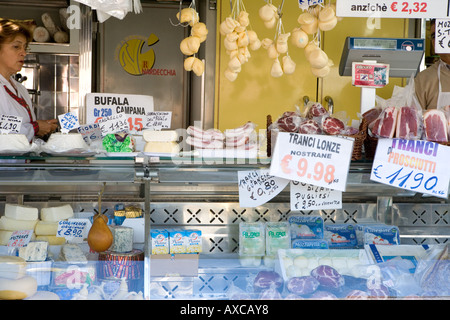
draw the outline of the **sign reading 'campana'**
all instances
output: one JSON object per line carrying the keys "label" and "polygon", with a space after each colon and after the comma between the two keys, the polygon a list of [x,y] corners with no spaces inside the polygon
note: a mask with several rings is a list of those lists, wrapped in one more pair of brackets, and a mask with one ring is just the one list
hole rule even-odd
{"label": "sign reading 'campana'", "polygon": [[444,18],[449,16],[450,6],[449,1],[435,0],[403,0],[399,1],[393,0],[382,1],[376,0],[369,0],[365,1],[361,0],[337,0],[336,5],[336,15],[339,17],[371,17],[394,18]]}

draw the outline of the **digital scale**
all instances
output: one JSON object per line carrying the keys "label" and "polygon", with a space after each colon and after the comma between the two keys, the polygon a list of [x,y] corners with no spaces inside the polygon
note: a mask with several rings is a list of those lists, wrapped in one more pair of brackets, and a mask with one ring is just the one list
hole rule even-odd
{"label": "digital scale", "polygon": [[[412,74],[415,76],[419,70],[420,64],[424,55],[425,45],[424,39],[408,38],[380,38],[358,37],[347,37],[344,46],[339,67],[339,74],[342,76],[353,76],[353,62],[360,62],[381,63],[389,65],[389,76],[399,78],[410,78]],[[361,114],[375,106],[376,88],[368,87],[361,87]]]}

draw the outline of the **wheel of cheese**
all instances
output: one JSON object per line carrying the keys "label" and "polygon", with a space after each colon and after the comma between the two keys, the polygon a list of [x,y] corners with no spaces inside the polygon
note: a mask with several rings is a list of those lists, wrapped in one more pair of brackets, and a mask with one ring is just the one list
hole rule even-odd
{"label": "wheel of cheese", "polygon": [[60,298],[56,293],[49,291],[38,291],[33,295],[28,297],[24,300],[60,300]]}
{"label": "wheel of cheese", "polygon": [[0,278],[17,279],[22,277],[26,275],[26,271],[27,263],[23,258],[15,256],[1,255],[0,258]]}
{"label": "wheel of cheese", "polygon": [[5,300],[19,300],[24,299],[31,296],[35,294],[37,290],[37,282],[35,278],[30,276],[25,276],[18,279],[12,279],[0,278],[0,299]]}

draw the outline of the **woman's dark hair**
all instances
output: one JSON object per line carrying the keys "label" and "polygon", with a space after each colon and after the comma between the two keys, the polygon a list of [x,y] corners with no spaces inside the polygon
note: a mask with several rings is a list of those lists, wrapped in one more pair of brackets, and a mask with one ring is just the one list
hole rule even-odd
{"label": "woman's dark hair", "polygon": [[32,35],[31,33],[25,26],[18,22],[8,19],[0,19],[0,45],[5,43],[6,42],[10,39],[14,39],[17,35],[24,35],[28,43],[32,40]]}

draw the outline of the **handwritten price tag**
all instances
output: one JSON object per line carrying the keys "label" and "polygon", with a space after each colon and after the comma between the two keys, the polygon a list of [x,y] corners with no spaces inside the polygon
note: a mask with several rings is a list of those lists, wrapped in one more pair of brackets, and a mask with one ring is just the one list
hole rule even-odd
{"label": "handwritten price tag", "polygon": [[148,128],[156,130],[166,129],[170,129],[171,128],[171,124],[172,112],[149,112],[146,117],[146,122],[145,127]]}
{"label": "handwritten price tag", "polygon": [[71,112],[58,116],[59,121],[61,128],[61,132],[63,132],[67,133],[73,129],[75,129],[79,127],[80,126],[78,116],[74,113]]}
{"label": "handwritten price tag", "polygon": [[18,134],[20,131],[21,126],[22,122],[22,117],[18,116],[10,115],[1,115],[0,118],[0,133],[3,134],[10,134],[8,133]]}
{"label": "handwritten price tag", "polygon": [[125,113],[119,113],[114,115],[99,119],[98,124],[100,125],[101,131],[103,136],[107,136],[105,135],[110,134],[121,132],[129,132],[129,128],[128,117]]}
{"label": "handwritten price tag", "polygon": [[33,232],[33,230],[20,230],[18,231],[14,231],[10,237],[10,238],[7,244],[8,247],[21,247],[25,246],[30,242]]}
{"label": "handwritten price tag", "polygon": [[103,139],[102,138],[102,132],[99,124],[95,123],[94,124],[84,125],[77,128],[78,132],[82,134],[84,141],[88,144],[89,144],[95,141]]}
{"label": "handwritten price tag", "polygon": [[272,157],[270,170],[270,174],[276,176],[287,179],[324,187],[336,190],[345,191],[347,178],[353,147],[354,139],[349,139],[331,136],[319,135],[310,135],[280,132],[278,133],[275,148]]}
{"label": "handwritten price tag", "polygon": [[333,209],[342,209],[342,192],[323,187],[314,186],[309,184],[291,181],[290,188],[290,196],[291,210],[310,210]]}
{"label": "handwritten price tag", "polygon": [[269,201],[281,192],[289,182],[289,180],[273,176],[269,174],[269,170],[263,169],[265,170],[243,171],[238,171],[239,189],[239,202],[241,207],[256,207]]}
{"label": "handwritten price tag", "polygon": [[431,195],[442,198],[447,198],[450,178],[450,172],[448,169],[448,162],[450,158],[450,147],[444,146],[433,142],[418,140],[388,139],[380,139],[378,142],[370,179],[374,181],[404,189]]}
{"label": "handwritten price tag", "polygon": [[450,53],[450,20],[448,19],[436,19],[435,45],[435,52],[440,54],[443,53]]}
{"label": "handwritten price tag", "polygon": [[81,242],[85,238],[87,238],[88,232],[92,223],[87,219],[70,219],[67,221],[62,220],[58,222],[57,237],[63,237],[67,240],[71,240],[73,242]]}

